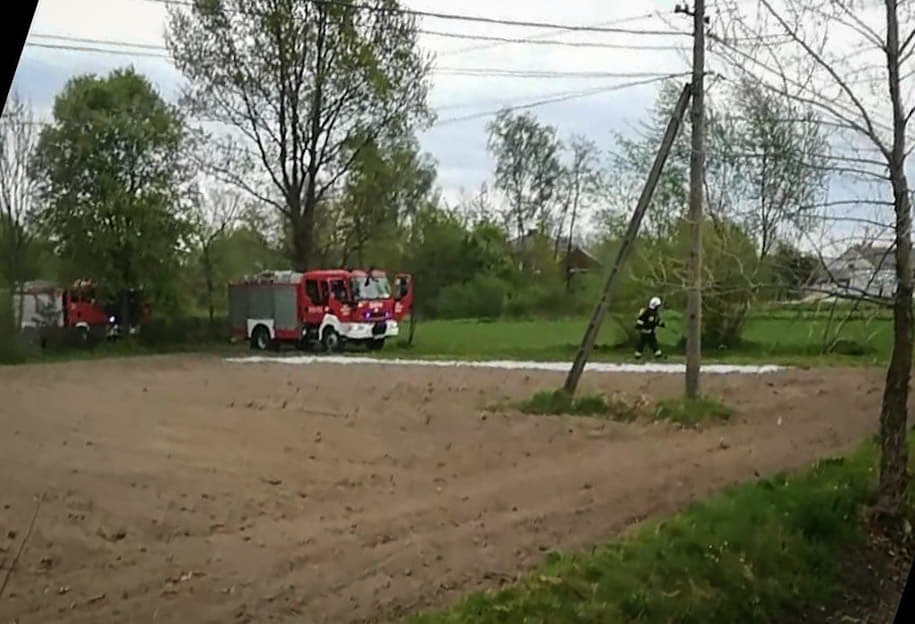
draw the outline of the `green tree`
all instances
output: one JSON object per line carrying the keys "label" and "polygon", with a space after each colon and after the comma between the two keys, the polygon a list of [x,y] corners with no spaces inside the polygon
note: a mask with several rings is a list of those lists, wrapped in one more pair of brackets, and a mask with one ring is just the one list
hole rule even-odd
{"label": "green tree", "polygon": [[163,295],[178,258],[180,240],[187,228],[182,216],[182,190],[188,168],[184,160],[187,133],[181,116],[157,94],[148,81],[132,69],[120,69],[103,78],[90,75],[73,78],[54,101],[54,123],[42,131],[33,163],[42,203],[37,215],[59,254],[68,264],[70,276],[95,279],[102,287],[121,296],[122,316],[127,317],[128,291],[136,289]]}
{"label": "green tree", "polygon": [[397,138],[390,141],[372,141],[361,151],[343,187],[342,197],[335,207],[341,212],[336,226],[342,237],[341,255],[343,265],[354,261],[360,266],[382,262],[380,255],[392,247],[401,248],[405,230],[415,218],[421,207],[434,200],[432,196],[436,175],[435,165],[429,156],[422,153],[415,138]]}
{"label": "green tree", "polygon": [[732,98],[735,106],[726,108],[717,125],[723,135],[715,142],[719,169],[730,165],[737,174],[725,175],[716,187],[731,190],[733,206],[721,213],[735,217],[756,240],[760,258],[767,258],[786,233],[809,231],[811,215],[818,206],[825,192],[828,145],[825,128],[811,107],[777,95],[751,80],[744,80],[735,88]]}
{"label": "green tree", "polygon": [[[737,222],[756,239],[759,256],[765,259],[783,235],[805,230],[810,224],[809,217],[823,193],[825,177],[824,158],[827,147],[824,131],[812,109],[770,92],[750,81],[744,81],[707,102],[707,144],[705,186],[708,212],[719,218]],[[663,84],[659,90],[651,118],[641,126],[636,137],[617,136],[607,175],[613,183],[608,186],[603,222],[616,234],[633,209],[644,184],[681,88],[679,84],[671,81]],[[642,227],[647,235],[662,240],[676,235],[679,220],[686,212],[691,128],[687,117],[683,131],[677,136]]]}
{"label": "green tree", "polygon": [[[604,188],[605,207],[599,217],[609,234],[616,236],[622,234],[642,190],[682,88],[677,82],[667,81],[660,86],[649,120],[641,123],[633,137],[617,133],[605,174],[608,183]],[[684,214],[688,194],[689,146],[688,123],[684,119],[684,127],[675,140],[642,224],[644,236],[657,239],[667,239],[675,234],[679,218]],[[707,162],[713,158],[711,146],[708,147]]]}
{"label": "green tree", "polygon": [[545,234],[551,231],[553,202],[557,195],[562,175],[560,156],[562,145],[556,134],[556,128],[540,123],[531,113],[514,114],[509,110],[503,110],[488,126],[490,136],[488,146],[496,162],[495,187],[506,196],[508,207],[504,217],[507,229],[520,239],[535,229]]}
{"label": "green tree", "polygon": [[372,0],[367,7],[309,0],[193,0],[188,7],[171,7],[167,43],[179,69],[188,81],[187,101],[195,112],[233,127],[236,132],[219,139],[225,158],[210,165],[218,174],[276,210],[286,223],[294,266],[304,270],[316,256],[315,231],[319,209],[328,204],[331,190],[350,172],[362,151],[374,140],[396,129],[404,132],[431,120],[426,101],[429,86],[430,60],[419,51],[415,18],[398,10],[397,0]]}
{"label": "green tree", "polygon": [[797,248],[785,242],[780,242],[776,246],[769,259],[774,289],[776,298],[798,298],[803,292],[803,288],[812,278],[821,265],[816,255],[803,252]]}

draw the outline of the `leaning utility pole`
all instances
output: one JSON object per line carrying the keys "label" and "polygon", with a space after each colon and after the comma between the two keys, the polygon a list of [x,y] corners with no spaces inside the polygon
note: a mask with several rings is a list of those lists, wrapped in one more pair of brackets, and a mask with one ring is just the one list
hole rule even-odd
{"label": "leaning utility pole", "polygon": [[693,50],[691,127],[690,183],[688,221],[690,232],[690,240],[687,273],[687,299],[686,322],[687,343],[685,389],[686,397],[691,399],[698,397],[701,353],[701,322],[702,308],[701,287],[702,255],[703,189],[705,150],[704,77],[705,69],[705,26],[707,22],[704,0],[695,0],[695,6],[692,12],[685,6],[676,5],[675,12],[693,16],[694,39]]}
{"label": "leaning utility pole", "polygon": [[685,84],[667,127],[661,144],[638,202],[630,221],[614,263],[609,269],[601,298],[595,308],[572,367],[569,372],[563,390],[570,395],[574,395],[586,363],[593,349],[597,336],[610,302],[610,293],[618,275],[636,239],[641,222],[648,208],[665,163],[678,132],[690,100],[691,86]]}

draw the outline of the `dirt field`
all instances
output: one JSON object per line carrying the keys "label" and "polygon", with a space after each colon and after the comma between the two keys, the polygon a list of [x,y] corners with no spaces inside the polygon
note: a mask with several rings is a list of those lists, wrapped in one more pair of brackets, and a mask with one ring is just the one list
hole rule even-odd
{"label": "dirt field", "polygon": [[[666,513],[725,484],[804,465],[818,457],[847,449],[876,428],[882,374],[872,370],[789,371],[761,376],[706,376],[705,389],[739,409],[734,423],[700,432],[678,431],[665,425],[617,425],[588,420],[485,413],[486,406],[560,384],[562,373],[372,366],[237,364],[210,358],[166,357],[0,368],[0,583],[26,534],[39,497],[43,497],[34,528],[0,603],[0,622],[371,622],[407,609],[444,604],[478,587],[499,585],[542,559],[545,550],[582,548],[648,515]],[[670,397],[680,391],[682,379],[675,375],[588,374],[584,387]]]}

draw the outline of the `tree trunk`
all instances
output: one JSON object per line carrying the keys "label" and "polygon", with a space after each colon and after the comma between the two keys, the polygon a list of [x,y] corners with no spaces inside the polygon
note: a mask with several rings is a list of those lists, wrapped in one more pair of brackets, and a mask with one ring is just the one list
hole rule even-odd
{"label": "tree trunk", "polygon": [[298,271],[304,271],[308,269],[312,260],[313,250],[314,210],[313,206],[316,201],[312,198],[310,207],[308,198],[306,197],[305,206],[290,206],[291,213],[296,216],[290,220],[290,224],[292,232],[292,258],[293,268]]}
{"label": "tree trunk", "polygon": [[212,262],[211,263],[209,244],[203,248],[203,259],[206,288],[208,312],[209,324],[211,335],[215,335],[215,317],[214,294],[214,286]]}
{"label": "tree trunk", "polygon": [[906,435],[908,392],[911,373],[913,341],[911,238],[912,218],[908,184],[905,174],[905,144],[906,116],[901,103],[899,67],[899,30],[896,0],[886,0],[887,22],[887,40],[886,50],[890,90],[893,106],[893,146],[889,167],[894,196],[895,226],[895,253],[897,286],[894,298],[894,329],[892,355],[887,373],[880,418],[881,459],[877,511],[892,515],[898,512],[908,484],[908,453]]}
{"label": "tree trunk", "polygon": [[576,182],[576,189],[573,203],[569,233],[567,244],[565,263],[565,291],[568,296],[571,290],[571,256],[573,244],[573,238],[578,206],[580,199],[579,186]]}
{"label": "tree trunk", "polygon": [[[14,311],[13,324],[14,322],[13,328],[17,334],[22,331],[24,320],[24,306],[25,298],[23,293],[25,285],[24,280],[20,279],[12,283],[12,289],[11,294],[13,298],[12,302],[18,302],[18,310]],[[18,299],[16,297],[16,293],[20,293]]]}
{"label": "tree trunk", "polygon": [[880,418],[881,458],[878,509],[889,514],[897,511],[905,493],[908,482],[908,451],[906,443],[906,429],[908,414],[908,395],[912,364],[913,332],[911,242],[911,209],[905,174],[900,169],[891,173],[893,179],[896,219],[896,247],[895,251],[897,286],[893,306],[894,314],[893,345],[891,359],[886,378]]}
{"label": "tree trunk", "polygon": [[119,333],[121,337],[125,337],[129,336],[130,322],[130,290],[126,287],[121,294],[119,328]]}

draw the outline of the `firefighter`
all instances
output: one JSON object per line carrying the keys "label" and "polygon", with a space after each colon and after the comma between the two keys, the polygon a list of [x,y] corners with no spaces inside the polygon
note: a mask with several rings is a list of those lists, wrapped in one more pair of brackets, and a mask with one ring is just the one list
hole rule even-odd
{"label": "firefighter", "polygon": [[660,297],[652,297],[649,302],[647,307],[641,309],[636,321],[636,327],[639,332],[639,342],[635,354],[636,359],[641,358],[644,349],[646,345],[650,346],[654,353],[655,358],[663,355],[658,344],[655,333],[657,327],[664,327],[667,325],[660,319],[660,308],[662,304]]}

